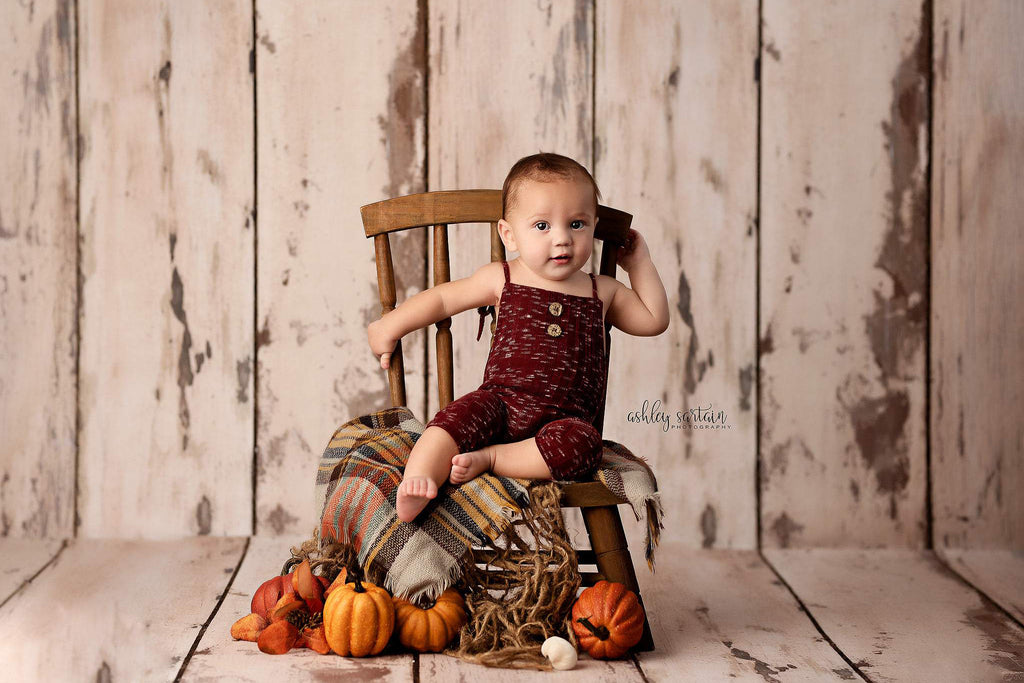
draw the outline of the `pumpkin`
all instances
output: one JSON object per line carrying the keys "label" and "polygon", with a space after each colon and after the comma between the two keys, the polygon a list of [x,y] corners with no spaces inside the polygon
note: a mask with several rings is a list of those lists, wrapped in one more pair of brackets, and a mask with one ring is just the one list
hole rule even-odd
{"label": "pumpkin", "polygon": [[602,580],[583,591],[572,607],[572,625],[579,644],[594,659],[616,659],[624,656],[629,649],[638,643],[643,633],[644,613],[636,594],[620,583]]}
{"label": "pumpkin", "polygon": [[387,591],[371,583],[363,582],[357,572],[350,572],[354,577],[354,581],[333,589],[327,599],[323,613],[323,621],[327,643],[333,651],[342,656],[361,657],[378,654],[387,644],[393,632],[395,620],[395,610],[391,597]]}
{"label": "pumpkin", "polygon": [[251,603],[251,612],[258,614],[269,620],[268,611],[273,609],[283,595],[287,593],[294,593],[292,577],[288,576],[275,576],[262,584],[254,594]]}
{"label": "pumpkin", "polygon": [[396,629],[400,644],[417,652],[441,652],[447,644],[453,640],[466,622],[465,604],[461,595],[452,587],[442,593],[433,606],[428,609],[422,609],[407,600],[400,598],[394,598]]}

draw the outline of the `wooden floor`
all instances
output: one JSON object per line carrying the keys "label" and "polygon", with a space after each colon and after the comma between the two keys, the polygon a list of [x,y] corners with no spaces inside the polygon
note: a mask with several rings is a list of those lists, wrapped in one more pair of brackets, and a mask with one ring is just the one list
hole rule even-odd
{"label": "wooden floor", "polygon": [[1024,681],[1024,554],[1005,551],[949,553],[879,550],[798,550],[748,551],[694,550],[661,545],[656,574],[638,568],[657,649],[627,661],[599,662],[583,656],[577,669],[569,672],[506,671],[468,664],[443,655],[417,656],[398,654],[358,660],[300,650],[281,656],[262,655],[253,643],[231,641],[229,625],[249,611],[250,597],[258,584],[278,572],[295,538],[197,538],[175,541],[78,540],[69,542],[0,540],[0,681],[318,680],[344,672],[345,680],[448,681],[576,680],[637,681]]}

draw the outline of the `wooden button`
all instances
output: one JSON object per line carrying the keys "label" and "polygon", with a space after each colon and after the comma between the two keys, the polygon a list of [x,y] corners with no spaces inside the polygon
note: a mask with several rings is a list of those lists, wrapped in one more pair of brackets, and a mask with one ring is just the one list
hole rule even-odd
{"label": "wooden button", "polygon": [[562,333],[562,328],[557,324],[553,323],[548,325],[547,330],[548,335],[552,337],[559,337]]}
{"label": "wooden button", "polygon": [[557,316],[561,316],[563,309],[562,304],[558,302],[554,302],[549,305],[549,311],[552,315]]}

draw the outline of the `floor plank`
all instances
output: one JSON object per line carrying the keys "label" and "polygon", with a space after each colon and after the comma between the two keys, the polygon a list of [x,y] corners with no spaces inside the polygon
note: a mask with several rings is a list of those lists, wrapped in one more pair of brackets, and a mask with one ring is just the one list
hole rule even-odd
{"label": "floor plank", "polygon": [[195,653],[185,668],[182,681],[199,681],[229,679],[236,681],[304,681],[344,675],[346,680],[372,680],[413,681],[413,656],[406,654],[382,655],[364,659],[342,657],[332,654],[322,655],[305,648],[291,651],[283,656],[266,655],[259,651],[255,643],[233,640],[230,635],[231,624],[250,612],[252,595],[260,584],[279,573],[283,564],[290,556],[289,548],[301,542],[301,537],[252,537],[245,559],[229,592],[199,644]]}
{"label": "floor plank", "polygon": [[869,679],[878,681],[947,680],[967,681],[1014,680],[1024,676],[1024,631],[993,605],[957,578],[932,553],[908,550],[774,549],[765,551],[766,556],[794,590],[824,631]]}
{"label": "floor plank", "polygon": [[1024,622],[1024,551],[1002,550],[983,550],[939,549],[938,554],[950,567],[1016,618],[1020,622]]}
{"label": "floor plank", "polygon": [[604,683],[624,683],[628,681],[642,681],[643,679],[632,660],[600,661],[581,654],[576,667],[567,671],[545,671],[525,669],[508,669],[489,667],[464,661],[457,658],[441,654],[420,654],[419,682],[433,681],[472,680],[485,680],[489,683],[499,683],[552,681],[552,674],[557,674],[559,683],[573,681]]}
{"label": "floor plank", "polygon": [[792,596],[754,550],[698,550],[662,544],[659,548],[656,573],[640,572],[641,591],[648,609],[656,650],[637,655],[642,669],[648,681],[698,681],[721,680],[754,681],[804,681],[851,680],[857,677],[840,655],[822,638]]}
{"label": "floor plank", "polygon": [[0,538],[0,605],[4,604],[21,586],[43,568],[59,551],[63,542],[58,539],[26,539]]}
{"label": "floor plank", "polygon": [[201,537],[169,541],[73,540],[51,565],[0,609],[0,660],[6,680],[44,681],[88,679],[105,680],[172,680],[234,572],[246,542],[240,538]]}

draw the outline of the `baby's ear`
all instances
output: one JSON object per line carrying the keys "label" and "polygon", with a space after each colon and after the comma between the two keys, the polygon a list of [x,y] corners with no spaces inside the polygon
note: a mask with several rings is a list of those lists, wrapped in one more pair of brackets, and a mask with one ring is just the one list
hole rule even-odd
{"label": "baby's ear", "polygon": [[518,251],[515,241],[514,234],[510,224],[503,219],[500,219],[498,223],[498,229],[499,235],[507,251]]}

